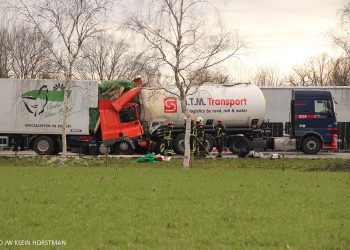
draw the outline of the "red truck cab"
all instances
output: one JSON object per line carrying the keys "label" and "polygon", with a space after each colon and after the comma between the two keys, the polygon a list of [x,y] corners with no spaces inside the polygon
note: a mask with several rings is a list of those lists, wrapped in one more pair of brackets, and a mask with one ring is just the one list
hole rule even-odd
{"label": "red truck cab", "polygon": [[101,133],[102,139],[105,145],[110,147],[113,153],[122,154],[131,154],[139,148],[145,147],[146,145],[144,138],[144,130],[139,120],[138,105],[133,101],[141,90],[141,87],[136,87],[124,93],[121,96],[114,100],[106,99],[99,99],[99,109],[101,124]]}

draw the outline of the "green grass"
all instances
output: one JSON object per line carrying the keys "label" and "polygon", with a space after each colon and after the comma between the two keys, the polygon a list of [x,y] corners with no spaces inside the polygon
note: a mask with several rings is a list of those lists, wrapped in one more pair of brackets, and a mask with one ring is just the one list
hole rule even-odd
{"label": "green grass", "polygon": [[[131,160],[109,159],[107,167],[104,158],[88,159],[70,159],[64,168],[56,167],[57,161],[51,158],[36,158],[24,159],[0,158],[0,240],[36,240],[47,239],[67,241],[67,246],[58,249],[247,249],[350,249],[350,174],[346,160],[323,159],[319,160],[294,159],[276,160],[239,159],[207,160],[195,161],[194,168],[187,170],[182,169],[180,160],[168,162],[149,164],[136,163]],[[18,249],[28,249],[32,248],[27,246]]]}

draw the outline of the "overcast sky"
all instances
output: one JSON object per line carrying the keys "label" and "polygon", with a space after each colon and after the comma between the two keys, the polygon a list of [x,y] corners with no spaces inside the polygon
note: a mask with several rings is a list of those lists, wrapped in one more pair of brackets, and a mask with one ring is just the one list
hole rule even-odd
{"label": "overcast sky", "polygon": [[[252,77],[257,69],[263,67],[273,67],[278,69],[281,74],[288,74],[295,65],[302,65],[308,58],[325,53],[332,55],[337,54],[337,50],[328,34],[338,26],[339,22],[339,11],[344,5],[347,0],[210,0],[218,10],[222,20],[227,27],[237,31],[246,43],[246,49],[239,56],[239,60],[232,60],[221,65],[226,73],[230,73],[234,81],[249,81]],[[139,0],[125,0],[124,3],[127,7],[134,6]],[[216,15],[211,8],[205,17],[210,21]],[[120,13],[117,17],[122,18],[124,13]]]}
{"label": "overcast sky", "polygon": [[339,9],[343,6],[344,0],[216,0],[216,4],[226,25],[232,28],[236,28],[243,37],[247,44],[247,50],[242,57],[242,62],[239,66],[239,73],[235,76],[236,80],[243,80],[246,76],[247,72],[251,72],[262,66],[273,66],[279,68],[281,73],[286,73],[296,64],[302,64],[308,57],[320,54],[324,52],[331,54],[336,53],[331,41],[326,34],[337,26]]}

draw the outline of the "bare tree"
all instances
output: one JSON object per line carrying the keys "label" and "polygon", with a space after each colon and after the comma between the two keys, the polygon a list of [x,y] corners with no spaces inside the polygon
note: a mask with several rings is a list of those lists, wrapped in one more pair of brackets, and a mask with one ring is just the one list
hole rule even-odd
{"label": "bare tree", "polygon": [[232,82],[232,79],[230,75],[219,69],[205,69],[207,70],[203,70],[200,72],[193,72],[189,74],[188,78],[188,82],[192,85],[200,85],[204,83],[223,84],[227,84]]}
{"label": "bare tree", "polygon": [[124,40],[120,40],[116,41],[112,36],[102,32],[99,36],[90,38],[88,43],[85,44],[82,49],[82,56],[77,66],[77,70],[83,77],[85,79],[108,80],[115,79],[119,71],[121,71],[126,67],[124,59],[126,54],[128,50],[129,45]]}
{"label": "bare tree", "polygon": [[68,111],[68,92],[72,84],[73,70],[75,64],[87,39],[98,34],[101,31],[99,19],[106,10],[109,0],[67,0],[63,1],[59,0],[18,0],[19,2],[17,9],[20,15],[24,17],[32,25],[36,28],[43,38],[51,37],[55,43],[50,48],[51,55],[56,63],[64,73],[65,78],[64,99],[62,130],[62,151],[61,164],[63,165],[66,158],[67,146],[66,139],[67,129],[66,131]]}
{"label": "bare tree", "polygon": [[119,78],[133,79],[136,76],[142,76],[144,84],[142,85],[147,86],[151,85],[155,86],[160,84],[162,75],[160,71],[160,63],[154,60],[150,57],[143,53],[129,53],[125,59],[126,68],[119,72]]}
{"label": "bare tree", "polygon": [[328,55],[324,54],[318,56],[312,57],[308,60],[307,60],[303,66],[295,66],[291,74],[287,78],[289,83],[294,86],[323,86],[332,85],[331,81],[332,59]]}
{"label": "bare tree", "polygon": [[303,67],[298,66],[294,66],[291,73],[287,76],[287,81],[290,85],[295,86],[311,86],[312,84],[309,80],[308,75],[308,71]]}
{"label": "bare tree", "polygon": [[[181,104],[181,109],[186,117],[185,152],[183,165],[187,169],[190,165],[190,123],[191,115],[189,110],[186,105],[186,97],[195,93],[201,84],[196,81],[190,81],[196,75],[200,75],[208,69],[223,62],[228,59],[236,56],[239,49],[243,46],[242,42],[235,33],[227,30],[219,22],[215,28],[210,31],[207,28],[204,17],[210,13],[212,6],[207,0],[168,0],[150,1],[140,1],[140,9],[131,13],[125,23],[125,27],[141,36],[147,46],[147,52],[151,53],[158,61],[162,63],[164,71],[172,75],[172,83],[175,83],[177,90],[170,93],[177,97]],[[165,87],[159,86],[168,92],[170,90]]]}
{"label": "bare tree", "polygon": [[350,2],[347,2],[344,6],[340,11],[340,25],[339,27],[340,29],[338,33],[334,32],[332,35],[334,41],[337,46],[342,49],[345,54],[347,58],[350,58],[350,7]]}
{"label": "bare tree", "polygon": [[255,74],[255,75],[252,80],[252,82],[260,86],[271,86],[275,87],[283,85],[282,84],[282,77],[279,71],[276,67],[261,67],[263,68],[259,68]]}
{"label": "bare tree", "polygon": [[331,79],[332,85],[337,86],[350,86],[350,59],[348,58],[339,58],[333,61],[331,76]]}
{"label": "bare tree", "polygon": [[10,45],[9,34],[8,30],[6,28],[0,27],[0,78],[8,78],[9,76],[10,66],[9,49]]}
{"label": "bare tree", "polygon": [[116,40],[113,36],[103,33],[96,37],[91,38],[82,49],[82,56],[76,66],[75,70],[77,76],[85,79],[104,80],[127,79],[134,79],[137,75],[141,75],[145,84],[150,83],[159,82],[160,74],[158,64],[150,63],[150,58],[143,53],[131,53],[129,49],[129,44],[124,40]]}
{"label": "bare tree", "polygon": [[340,11],[340,23],[338,32],[333,31],[332,35],[334,42],[343,52],[343,56],[335,60],[333,64],[332,78],[334,85],[341,86],[350,85],[350,78],[349,74],[350,66],[350,12],[350,2],[348,1],[344,5],[344,6]]}
{"label": "bare tree", "polygon": [[9,49],[9,53],[11,58],[11,72],[15,78],[26,79],[30,79],[41,78],[48,75],[52,72],[52,63],[51,58],[50,47],[52,46],[51,42],[41,35],[39,31],[30,27],[25,26],[21,25],[17,25],[11,29],[11,33],[9,38],[11,41],[11,45]]}

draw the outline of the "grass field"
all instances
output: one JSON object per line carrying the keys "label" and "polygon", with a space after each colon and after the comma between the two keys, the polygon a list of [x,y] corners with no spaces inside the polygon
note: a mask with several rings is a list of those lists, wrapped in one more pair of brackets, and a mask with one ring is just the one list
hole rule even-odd
{"label": "grass field", "polygon": [[[262,160],[254,159],[206,160],[196,161],[193,168],[188,170],[181,169],[181,160],[150,164],[142,164],[127,160],[109,159],[107,167],[104,158],[92,159],[70,159],[66,167],[56,167],[56,159],[46,158],[20,159],[0,158],[0,241],[11,240],[65,240],[67,245],[56,249],[257,249],[350,249],[350,164],[344,160],[308,160],[304,159]],[[30,249],[34,246],[16,246],[9,249]],[[48,249],[46,245],[35,249]],[[0,249],[6,249],[3,244]]]}

